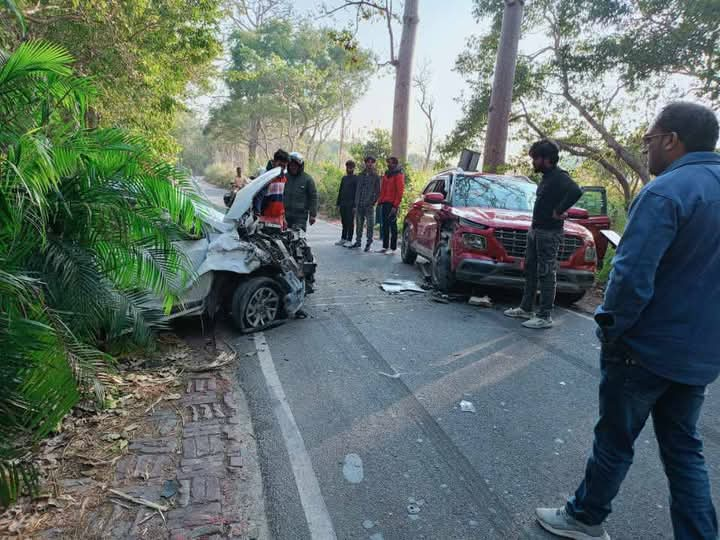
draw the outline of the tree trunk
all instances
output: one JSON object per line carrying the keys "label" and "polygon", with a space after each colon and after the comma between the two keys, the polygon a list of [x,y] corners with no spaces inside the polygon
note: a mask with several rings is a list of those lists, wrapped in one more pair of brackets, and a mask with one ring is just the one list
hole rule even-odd
{"label": "tree trunk", "polygon": [[523,11],[524,0],[505,0],[505,8],[502,23],[501,35],[497,53],[488,118],[488,122],[483,159],[483,171],[490,172],[496,172],[499,167],[505,164],[505,159],[508,131],[509,118],[512,104],[512,93],[515,74]]}
{"label": "tree trunk", "polygon": [[248,140],[248,171],[257,165],[257,153],[260,125],[260,120],[253,118],[250,124],[250,130]]}
{"label": "tree trunk", "polygon": [[407,158],[408,135],[409,125],[410,95],[412,80],[413,61],[418,21],[418,0],[405,0],[402,32],[396,67],[396,74],[394,98],[392,139],[392,151],[394,156],[398,158],[400,162],[404,164]]}
{"label": "tree trunk", "polygon": [[428,141],[426,150],[426,154],[424,162],[423,170],[427,170],[429,166],[433,148],[434,138],[434,122],[431,114],[428,118],[429,127],[428,128]]}
{"label": "tree trunk", "polygon": [[340,136],[338,154],[338,167],[342,168],[342,163],[344,146],[346,125],[346,120],[345,101],[343,96],[341,99],[341,117]]}

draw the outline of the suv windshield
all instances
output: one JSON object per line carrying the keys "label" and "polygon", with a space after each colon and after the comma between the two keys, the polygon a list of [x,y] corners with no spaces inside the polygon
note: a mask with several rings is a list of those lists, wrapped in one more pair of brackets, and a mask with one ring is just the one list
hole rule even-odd
{"label": "suv windshield", "polygon": [[535,201],[537,185],[511,177],[482,177],[458,176],[455,181],[453,196],[453,205],[459,207],[482,207],[531,212]]}

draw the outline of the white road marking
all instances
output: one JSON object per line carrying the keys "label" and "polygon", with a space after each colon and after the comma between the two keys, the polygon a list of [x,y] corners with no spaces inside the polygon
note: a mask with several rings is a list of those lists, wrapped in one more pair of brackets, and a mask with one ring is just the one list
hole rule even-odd
{"label": "white road marking", "polygon": [[331,519],[321,492],[319,484],[301,434],[296,423],[277,373],[268,345],[263,333],[256,333],[254,339],[257,352],[263,374],[271,396],[275,402],[273,409],[283,437],[310,533],[312,540],[333,540],[337,538]]}
{"label": "white road marking", "polygon": [[577,312],[578,311],[571,310],[563,307],[559,307],[559,309],[560,309],[567,312],[590,321],[595,322],[595,319],[591,316]]}

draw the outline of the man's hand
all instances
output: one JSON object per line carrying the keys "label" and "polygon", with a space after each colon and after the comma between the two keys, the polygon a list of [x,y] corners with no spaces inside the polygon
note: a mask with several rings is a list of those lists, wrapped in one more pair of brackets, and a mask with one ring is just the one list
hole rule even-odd
{"label": "man's hand", "polygon": [[389,213],[389,217],[392,218],[393,218],[397,216],[398,209],[393,207]]}
{"label": "man's hand", "polygon": [[309,223],[311,226],[315,224],[316,220],[316,218],[311,216],[309,219]]}
{"label": "man's hand", "polygon": [[557,220],[562,220],[567,219],[568,215],[568,213],[566,212],[559,214],[554,209],[553,214],[553,218]]}

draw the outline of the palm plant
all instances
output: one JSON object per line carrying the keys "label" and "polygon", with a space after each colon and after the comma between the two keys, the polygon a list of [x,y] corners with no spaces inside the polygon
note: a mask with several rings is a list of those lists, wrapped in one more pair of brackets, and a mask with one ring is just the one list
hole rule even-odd
{"label": "palm plant", "polygon": [[194,192],[188,178],[172,166],[155,159],[143,140],[118,129],[91,129],[84,122],[94,91],[90,80],[72,75],[72,57],[60,46],[42,42],[25,42],[9,55],[0,54],[0,506],[16,498],[24,485],[33,489],[35,482],[29,456],[35,444],[53,430],[88,388],[102,390],[93,377],[96,370],[108,367],[107,345],[122,337],[147,344],[160,314],[147,308],[150,298],[161,296],[168,310],[188,276],[184,257],[174,248],[173,241],[185,237],[197,227],[193,202]]}

